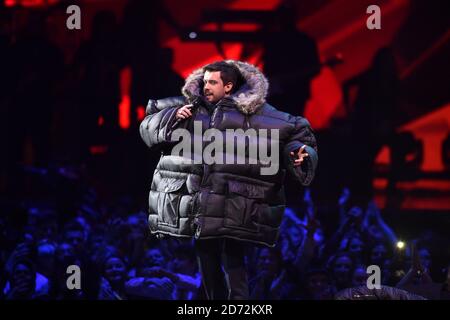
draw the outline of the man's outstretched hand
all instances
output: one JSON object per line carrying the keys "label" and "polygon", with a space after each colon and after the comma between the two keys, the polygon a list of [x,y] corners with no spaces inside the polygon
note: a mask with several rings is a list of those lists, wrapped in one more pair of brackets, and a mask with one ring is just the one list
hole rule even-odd
{"label": "man's outstretched hand", "polygon": [[304,152],[304,150],[306,147],[306,145],[303,145],[296,153],[292,152],[290,154],[294,159],[294,166],[296,167],[301,165],[304,160],[304,158],[308,157],[309,155],[308,153]]}

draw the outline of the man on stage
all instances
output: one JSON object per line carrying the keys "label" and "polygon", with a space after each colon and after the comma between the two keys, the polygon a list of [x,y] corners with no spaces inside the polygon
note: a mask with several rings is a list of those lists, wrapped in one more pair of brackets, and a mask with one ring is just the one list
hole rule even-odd
{"label": "man on stage", "polygon": [[[149,197],[149,226],[153,234],[195,238],[195,244],[204,289],[207,299],[249,299],[244,242],[273,247],[276,243],[285,207],[283,183],[287,173],[302,185],[309,185],[314,177],[318,159],[316,141],[308,121],[304,118],[279,111],[265,101],[268,89],[268,80],[255,66],[244,62],[228,60],[213,63],[196,70],[188,77],[182,90],[183,96],[149,101],[146,117],[140,125],[141,136],[148,146],[161,151],[161,157],[154,174]],[[189,133],[193,152],[179,153],[178,141],[184,132]],[[235,140],[245,144],[242,148],[229,147]],[[270,158],[260,157],[269,146]],[[267,170],[269,165],[277,170]],[[259,153],[253,151],[256,146]]]}

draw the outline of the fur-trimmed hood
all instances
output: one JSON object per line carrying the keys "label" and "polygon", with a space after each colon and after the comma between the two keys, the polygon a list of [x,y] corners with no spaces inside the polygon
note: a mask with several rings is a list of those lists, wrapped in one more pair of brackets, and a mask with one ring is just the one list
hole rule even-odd
{"label": "fur-trimmed hood", "polygon": [[[232,64],[238,68],[242,76],[245,81],[238,90],[229,97],[235,102],[238,109],[245,114],[253,114],[265,103],[269,84],[267,79],[258,68],[251,64],[244,62],[232,60],[225,60],[226,63]],[[191,99],[196,96],[202,95],[201,89],[201,85],[203,81],[204,72],[202,67],[192,72],[186,79],[185,84],[182,89],[182,93],[187,99]]]}

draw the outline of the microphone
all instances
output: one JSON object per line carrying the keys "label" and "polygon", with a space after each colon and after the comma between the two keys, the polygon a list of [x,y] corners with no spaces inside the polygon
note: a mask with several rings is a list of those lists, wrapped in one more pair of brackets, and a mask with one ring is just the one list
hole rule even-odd
{"label": "microphone", "polygon": [[[203,105],[204,101],[202,97],[200,96],[196,96],[191,102],[190,104],[192,105],[191,110],[191,112],[195,111],[196,109],[202,105]],[[178,118],[171,127],[172,131],[173,130],[183,121],[187,119]]]}

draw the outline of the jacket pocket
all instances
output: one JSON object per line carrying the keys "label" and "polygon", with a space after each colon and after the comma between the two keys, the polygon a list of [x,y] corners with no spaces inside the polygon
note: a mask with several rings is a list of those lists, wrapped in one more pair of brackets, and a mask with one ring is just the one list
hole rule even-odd
{"label": "jacket pocket", "polygon": [[236,181],[228,181],[228,192],[225,201],[225,209],[224,226],[226,227],[240,229],[249,232],[259,232],[259,224],[258,222],[260,213],[263,207],[263,201],[265,197],[266,188],[262,186]]}
{"label": "jacket pocket", "polygon": [[186,182],[186,178],[162,178],[159,182],[156,187],[156,206],[158,217],[158,224],[177,228],[179,227],[180,213],[180,204],[182,196],[187,194]]}

